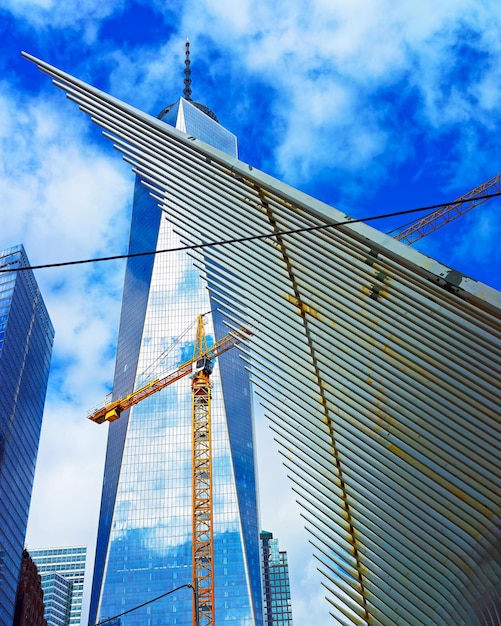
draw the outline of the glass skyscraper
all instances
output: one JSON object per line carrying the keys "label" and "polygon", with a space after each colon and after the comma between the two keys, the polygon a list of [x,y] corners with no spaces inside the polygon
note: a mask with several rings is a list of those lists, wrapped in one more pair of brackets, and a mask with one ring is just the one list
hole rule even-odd
{"label": "glass skyscraper", "polygon": [[30,554],[36,564],[42,579],[42,588],[44,592],[45,616],[48,626],[80,626],[81,619],[87,547],[82,546],[47,548],[30,550]]}
{"label": "glass skyscraper", "polygon": [[266,626],[293,626],[289,575],[287,553],[279,550],[278,539],[274,538],[272,533],[265,531],[261,531],[260,536],[261,540],[264,607],[265,618],[264,622]]}
{"label": "glass skyscraper", "polygon": [[[192,511],[191,498],[191,381],[186,377],[137,405],[110,426],[99,525],[89,624],[114,616],[193,581],[191,566]],[[211,410],[213,445],[214,579],[216,622],[247,626],[263,625],[255,465],[249,381],[236,348],[218,358],[212,378]],[[229,332],[209,296],[203,278],[204,258],[191,252],[179,251],[129,259],[126,270],[114,381],[114,398],[122,397],[152,378],[167,374],[193,357],[197,315],[211,311],[205,318],[209,344]],[[129,246],[129,253],[180,248],[184,236],[169,223],[169,215],[161,211],[147,189],[136,181]],[[211,110],[183,97],[158,115],[164,122],[236,157],[236,137],[220,125]],[[120,626],[191,624],[192,592],[187,587],[119,618]],[[178,197],[184,191],[176,186],[171,193]]]}
{"label": "glass skyscraper", "polygon": [[37,454],[54,336],[54,330],[33,274],[30,270],[16,271],[22,267],[30,266],[22,244],[0,252],[0,269],[12,269],[12,272],[0,273],[0,624],[11,624],[13,619],[16,593],[20,572]]}

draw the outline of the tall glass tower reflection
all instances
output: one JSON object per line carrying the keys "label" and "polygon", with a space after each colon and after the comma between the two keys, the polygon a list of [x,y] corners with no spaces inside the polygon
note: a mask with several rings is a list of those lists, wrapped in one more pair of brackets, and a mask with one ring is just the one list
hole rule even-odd
{"label": "tall glass tower reflection", "polygon": [[0,251],[0,269],[9,271],[0,274],[0,624],[13,624],[17,585],[20,578],[25,537],[50,365],[54,336],[54,330],[32,270],[21,270],[30,265],[23,246],[19,245]]}
{"label": "tall glass tower reflection", "polygon": [[[137,405],[110,426],[104,477],[89,624],[114,616],[192,581],[191,558],[191,381],[185,378]],[[235,348],[218,359],[212,378],[212,393],[214,536],[214,577],[216,621],[244,626],[261,626],[263,622],[260,574],[259,539],[251,407],[248,378]],[[213,309],[203,280],[191,257],[183,251],[129,259],[126,270],[114,381],[114,397],[122,397],[151,378],[168,373],[192,357],[197,315]],[[136,181],[129,246],[129,253],[180,247],[182,239],[143,186]],[[236,157],[236,137],[220,125],[211,110],[190,100],[189,75],[187,71],[185,97],[163,110],[159,117],[167,123]],[[120,618],[120,626],[191,624],[192,592],[183,587],[175,593]],[[211,342],[228,332],[216,311],[206,318],[206,331]]]}

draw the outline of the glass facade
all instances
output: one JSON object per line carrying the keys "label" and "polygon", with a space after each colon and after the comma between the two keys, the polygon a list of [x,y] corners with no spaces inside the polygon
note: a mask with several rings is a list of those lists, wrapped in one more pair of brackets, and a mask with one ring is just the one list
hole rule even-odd
{"label": "glass facade", "polygon": [[161,114],[161,119],[166,123],[232,156],[237,157],[237,142],[236,137],[208,115],[203,113],[204,106],[189,101],[181,97],[176,103],[168,108],[165,114]]}
{"label": "glass facade", "polygon": [[68,622],[71,603],[72,585],[67,579],[55,572],[42,576],[42,588],[44,595],[44,617],[48,626],[67,626]]}
{"label": "glass facade", "polygon": [[36,564],[42,579],[42,588],[44,592],[45,616],[48,626],[80,626],[81,618],[87,548],[82,546],[75,547],[63,547],[29,550],[32,558]]}
{"label": "glass facade", "polygon": [[[179,587],[176,592],[119,618],[121,626],[191,624],[193,592],[184,586],[192,582],[191,559],[192,520],[191,489],[191,379],[185,378],[141,402],[110,425],[97,544],[89,624],[118,615]],[[227,622],[240,626],[263,626],[259,549],[259,536],[250,391],[248,377],[235,349],[218,358],[211,378],[212,388],[211,409],[213,458],[214,578],[216,622]],[[209,295],[191,256],[179,252],[129,259],[126,271],[114,384],[114,398],[122,397],[149,380],[166,374],[193,357],[197,315],[211,311]],[[180,247],[182,239],[143,186],[136,182],[129,248],[129,252]],[[236,157],[236,138],[191,103],[182,99],[162,118],[166,122]],[[205,317],[209,344],[229,332],[216,312]]]}
{"label": "glass facade", "polygon": [[[19,578],[38,447],[54,334],[53,328],[33,274],[30,270],[0,273],[0,624],[12,624],[17,586]],[[22,245],[0,251],[0,268],[9,268],[15,269],[30,265]]]}
{"label": "glass facade", "polygon": [[261,531],[263,589],[265,620],[265,626],[293,626],[292,614],[290,584],[287,557],[287,553],[279,550],[278,540],[273,538],[272,532]]}

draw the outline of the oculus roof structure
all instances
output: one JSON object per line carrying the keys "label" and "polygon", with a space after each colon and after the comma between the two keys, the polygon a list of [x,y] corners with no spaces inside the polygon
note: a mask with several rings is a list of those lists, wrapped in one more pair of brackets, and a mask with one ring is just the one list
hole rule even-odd
{"label": "oculus roof structure", "polygon": [[[333,616],[342,624],[497,624],[493,616],[500,611],[501,565],[501,425],[499,416],[501,369],[501,294],[458,273],[363,224],[353,224],[340,212],[26,54],[98,124],[149,188],[167,216],[183,234],[186,244],[204,244],[202,271],[230,326],[251,322],[256,330],[251,349],[244,355],[277,438],[320,565]],[[217,243],[240,238],[240,243]],[[245,240],[260,234],[265,238]]]}

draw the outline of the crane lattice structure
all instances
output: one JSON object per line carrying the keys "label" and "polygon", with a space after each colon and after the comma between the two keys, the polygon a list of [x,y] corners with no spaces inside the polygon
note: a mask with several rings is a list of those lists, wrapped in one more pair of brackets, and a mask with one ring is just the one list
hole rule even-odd
{"label": "crane lattice structure", "polygon": [[428,214],[422,218],[410,224],[394,236],[394,238],[410,245],[454,220],[489,199],[484,197],[488,191],[501,192],[501,174],[499,174],[460,197],[450,204],[444,206]]}
{"label": "crane lattice structure", "polygon": [[214,559],[212,489],[212,448],[211,425],[211,387],[210,378],[213,368],[213,361],[203,356],[207,353],[207,341],[204,329],[202,315],[198,319],[195,347],[196,371],[192,379],[192,569],[195,586],[194,610],[192,615],[197,616],[198,621],[194,621],[193,626],[208,626],[214,624],[214,588],[213,567]]}
{"label": "crane lattice structure", "polygon": [[190,374],[192,379],[192,570],[194,591],[192,618],[193,626],[211,626],[215,625],[214,578],[213,574],[214,552],[213,529],[212,461],[211,398],[211,386],[210,377],[213,370],[214,359],[233,347],[245,341],[252,333],[249,329],[243,327],[228,334],[208,348],[207,339],[202,315],[198,315],[197,328],[193,358],[165,376],[154,380],[123,398],[105,403],[89,412],[88,419],[99,424],[116,421],[123,412],[178,380]]}

